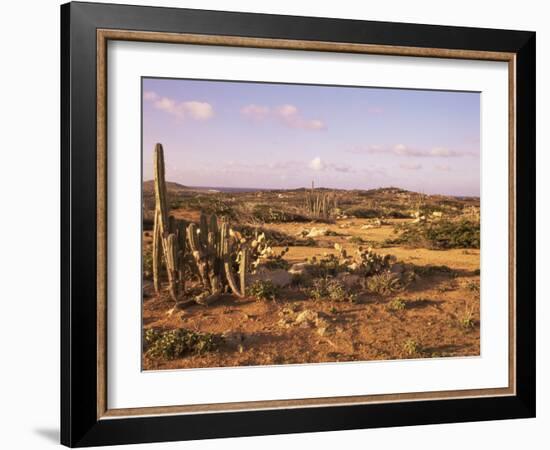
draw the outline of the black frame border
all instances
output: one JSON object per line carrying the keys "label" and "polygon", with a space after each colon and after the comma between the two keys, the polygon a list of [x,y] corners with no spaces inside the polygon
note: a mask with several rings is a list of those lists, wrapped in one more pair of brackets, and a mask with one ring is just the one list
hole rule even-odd
{"label": "black frame border", "polygon": [[[536,409],[535,342],[535,114],[536,107],[535,62],[536,36],[533,32],[258,14],[73,2],[61,6],[61,407],[61,444],[74,447],[307,432],[534,417]],[[96,29],[112,29],[267,38],[503,52],[516,53],[516,395],[508,396],[284,409],[103,419],[97,419],[97,289],[96,96]]]}

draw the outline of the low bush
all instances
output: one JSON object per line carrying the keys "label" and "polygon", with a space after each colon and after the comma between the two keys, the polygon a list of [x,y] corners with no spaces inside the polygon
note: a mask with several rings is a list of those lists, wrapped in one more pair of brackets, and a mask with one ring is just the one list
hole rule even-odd
{"label": "low bush", "polygon": [[465,308],[464,312],[459,316],[458,321],[460,327],[467,330],[474,328],[475,324],[473,307],[467,305]]}
{"label": "low bush", "polygon": [[188,354],[200,354],[211,351],[216,350],[223,341],[223,337],[209,333],[201,333],[188,330],[183,328],[165,331],[150,328],[145,333],[144,338],[144,342],[146,349],[146,355],[154,359],[161,359],[170,360],[182,357]]}
{"label": "low bush", "polygon": [[475,293],[479,294],[480,290],[480,286],[479,282],[475,281],[469,281],[466,286],[468,290],[469,290]]}
{"label": "low bush", "polygon": [[266,261],[262,263],[262,266],[270,270],[282,269],[287,270],[291,267],[290,263],[286,260],[281,257],[276,258],[268,259]]}
{"label": "low bush", "polygon": [[418,354],[422,351],[421,347],[419,343],[412,339],[409,339],[404,342],[403,346],[403,350],[407,356],[413,356]]}
{"label": "low bush", "polygon": [[142,260],[142,266],[143,276],[146,280],[152,278],[153,274],[153,265],[152,248],[150,247],[145,248],[145,245],[143,249]]}
{"label": "low bush", "polygon": [[347,270],[347,266],[340,261],[340,258],[333,254],[325,254],[322,258],[318,258],[314,256],[308,260],[310,265],[309,271],[310,275],[314,278],[322,278],[322,279],[335,276],[339,273]]}
{"label": "low bush", "polygon": [[451,276],[456,273],[449,267],[445,265],[427,265],[425,266],[415,266],[413,269],[414,273],[420,276],[426,276],[442,274],[450,275]]}
{"label": "low bush", "polygon": [[309,293],[311,297],[318,300],[327,299],[334,301],[346,301],[355,302],[357,299],[357,295],[347,290],[344,284],[337,280],[325,278],[321,278],[314,281]]}
{"label": "low bush", "polygon": [[302,222],[306,222],[310,220],[304,215],[298,214],[293,212],[287,211],[281,209],[273,208],[272,206],[263,204],[259,204],[254,206],[252,213],[253,219],[261,222],[268,223]]}
{"label": "low bush", "polygon": [[388,303],[387,305],[387,309],[391,311],[400,311],[406,309],[407,304],[406,303],[403,299],[399,298],[395,298],[395,299]]}
{"label": "low bush", "polygon": [[388,295],[396,292],[401,290],[403,286],[402,285],[400,278],[397,274],[386,272],[378,274],[365,278],[364,283],[364,287],[369,291],[376,294],[383,295]]}
{"label": "low bush", "polygon": [[381,211],[377,209],[364,208],[360,207],[354,207],[346,210],[346,214],[349,216],[354,216],[358,218],[368,219],[371,218],[376,218],[381,216]]}
{"label": "low bush", "polygon": [[258,300],[270,300],[275,301],[279,294],[279,288],[275,285],[269,280],[256,280],[247,290],[247,295],[255,298]]}
{"label": "low bush", "polygon": [[423,247],[431,249],[474,248],[480,249],[480,231],[479,222],[475,222],[463,219],[459,221],[440,220],[436,222],[426,223],[409,224],[396,228],[395,232],[402,233],[396,238],[386,240],[386,244],[393,245],[403,245],[413,247]]}
{"label": "low bush", "polygon": [[365,244],[365,243],[364,239],[359,236],[353,236],[349,238],[348,242],[352,244],[359,245]]}

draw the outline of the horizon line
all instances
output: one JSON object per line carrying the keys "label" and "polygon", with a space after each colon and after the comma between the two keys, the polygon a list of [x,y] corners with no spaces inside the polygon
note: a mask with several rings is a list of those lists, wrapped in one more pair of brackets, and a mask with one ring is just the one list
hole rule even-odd
{"label": "horizon line", "polygon": [[[391,189],[397,189],[408,192],[422,195],[433,196],[461,197],[480,198],[480,195],[464,194],[454,194],[434,193],[430,194],[424,192],[416,191],[396,186],[383,186],[368,188],[340,188],[320,186],[316,186],[313,190],[322,189],[326,190],[347,191],[365,191]],[[166,183],[174,183],[186,188],[207,189],[233,189],[251,191],[282,191],[305,190],[311,190],[311,187],[302,186],[300,187],[285,188],[269,187],[264,188],[239,186],[223,186],[193,185],[183,184],[176,181],[166,180]],[[153,178],[152,179],[144,180],[141,183],[154,182]]]}

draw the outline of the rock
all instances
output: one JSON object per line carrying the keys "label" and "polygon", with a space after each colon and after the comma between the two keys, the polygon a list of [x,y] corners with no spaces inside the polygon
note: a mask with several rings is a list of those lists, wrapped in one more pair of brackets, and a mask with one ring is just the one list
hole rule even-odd
{"label": "rock", "polygon": [[306,237],[311,237],[311,238],[315,237],[324,236],[326,235],[328,231],[327,228],[319,228],[313,227],[309,232]]}
{"label": "rock", "polygon": [[279,269],[271,270],[264,269],[257,272],[259,273],[250,275],[249,279],[251,284],[257,281],[271,281],[275,286],[280,287],[286,287],[291,283],[292,277],[290,273],[283,269]]}
{"label": "rock", "polygon": [[443,215],[444,214],[440,211],[433,211],[431,215],[434,217],[441,218]]}
{"label": "rock", "polygon": [[319,317],[318,313],[312,310],[306,309],[297,315],[295,321],[296,324],[300,324],[305,323],[308,325],[312,325],[316,323],[319,318]]}
{"label": "rock", "polygon": [[310,264],[306,262],[301,262],[303,263],[296,263],[292,265],[288,271],[291,275],[305,275],[308,271],[308,270],[311,266]]}
{"label": "rock", "polygon": [[321,327],[317,329],[317,333],[321,336],[325,336],[323,335],[327,334],[327,328],[323,327]]}
{"label": "rock", "polygon": [[359,283],[360,279],[359,275],[351,274],[346,272],[342,272],[337,275],[337,279],[343,283],[346,288],[351,288],[355,286]]}
{"label": "rock", "polygon": [[292,320],[289,318],[283,318],[278,321],[278,326],[282,328],[290,328],[292,325]]}
{"label": "rock", "polygon": [[326,320],[322,318],[318,318],[316,322],[317,332],[318,335],[323,336],[334,333],[334,330],[330,323]]}
{"label": "rock", "polygon": [[280,317],[284,317],[287,316],[292,315],[294,311],[290,308],[284,308],[280,310],[278,314]]}

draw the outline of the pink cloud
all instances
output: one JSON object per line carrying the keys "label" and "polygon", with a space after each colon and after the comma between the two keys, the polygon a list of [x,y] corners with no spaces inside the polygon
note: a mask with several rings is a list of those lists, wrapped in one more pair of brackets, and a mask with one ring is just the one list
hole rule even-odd
{"label": "pink cloud", "polygon": [[279,121],[283,124],[291,128],[310,130],[322,130],[326,129],[326,125],[322,120],[305,118],[296,106],[291,104],[285,104],[272,108],[262,105],[251,104],[243,106],[240,111],[243,116],[255,120],[263,120],[271,117]]}
{"label": "pink cloud", "polygon": [[144,100],[151,102],[155,108],[175,116],[180,119],[190,118],[196,120],[208,120],[214,116],[214,110],[211,104],[204,102],[194,100],[178,102],[172,98],[167,97],[163,97],[152,91],[146,91],[143,95]]}
{"label": "pink cloud", "polygon": [[401,143],[391,146],[369,145],[365,147],[356,147],[346,151],[349,153],[358,154],[391,154],[403,157],[423,157],[442,158],[465,157],[475,157],[479,156],[475,152],[467,151],[459,151],[453,150],[443,147],[437,147],[430,149],[423,149],[413,148]]}
{"label": "pink cloud", "polygon": [[254,104],[250,104],[241,108],[240,113],[247,117],[258,120],[262,120],[269,116],[270,108],[266,106],[258,105]]}

